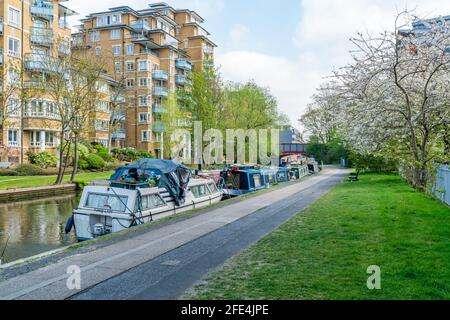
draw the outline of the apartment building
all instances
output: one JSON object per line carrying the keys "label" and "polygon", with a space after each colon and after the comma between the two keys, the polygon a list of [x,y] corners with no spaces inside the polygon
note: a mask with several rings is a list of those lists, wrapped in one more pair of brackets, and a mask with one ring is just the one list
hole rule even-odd
{"label": "apartment building", "polygon": [[166,112],[164,103],[170,95],[176,95],[177,90],[183,90],[186,84],[188,73],[194,70],[200,71],[204,68],[213,65],[213,54],[215,45],[209,38],[209,34],[201,25],[204,21],[196,12],[186,9],[178,10],[164,3],[149,4],[147,9],[135,10],[127,6],[111,8],[104,12],[92,13],[83,20],[78,33],[73,35],[73,50],[89,50],[112,61],[107,74],[116,81],[123,83],[126,88],[126,103],[122,112],[125,117],[124,125],[112,135],[112,146],[126,146],[154,152],[157,157],[161,154],[161,142],[165,128],[161,121],[162,114]]}
{"label": "apartment building", "polygon": [[[49,59],[57,59],[62,56],[71,54],[72,31],[69,26],[67,17],[77,14],[64,5],[66,0],[55,0],[51,1],[39,0],[22,1],[18,0],[0,0],[0,63],[2,67],[2,76],[1,87],[3,99],[2,129],[0,133],[0,161],[7,162],[28,162],[27,152],[37,153],[47,151],[56,153],[56,149],[60,141],[61,122],[57,106],[48,93],[42,90],[42,79],[53,72],[49,63]],[[84,138],[107,145],[109,141],[109,132],[108,128],[111,116],[109,108],[111,98],[110,93],[112,89],[117,83],[112,79],[105,76],[98,84],[98,89],[101,97],[89,119],[90,124]],[[39,94],[32,93],[40,85]],[[23,73],[23,78],[19,73]]]}

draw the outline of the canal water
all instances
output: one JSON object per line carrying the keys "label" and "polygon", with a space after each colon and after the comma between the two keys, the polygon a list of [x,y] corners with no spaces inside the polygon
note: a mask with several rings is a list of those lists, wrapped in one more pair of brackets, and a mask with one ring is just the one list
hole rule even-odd
{"label": "canal water", "polygon": [[72,213],[72,211],[78,204],[80,197],[79,195],[67,195],[65,196],[3,204],[0,204],[0,257],[9,236],[9,240],[2,263],[11,262],[23,258],[28,257],[59,248],[77,242],[74,232],[70,234],[66,235],[64,231],[66,222]]}

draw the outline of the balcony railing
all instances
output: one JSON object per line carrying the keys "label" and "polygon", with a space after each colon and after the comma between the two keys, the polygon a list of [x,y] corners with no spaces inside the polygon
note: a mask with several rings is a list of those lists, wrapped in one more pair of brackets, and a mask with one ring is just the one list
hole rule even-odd
{"label": "balcony railing", "polygon": [[42,0],[32,0],[30,4],[30,10],[31,14],[40,17],[45,18],[49,18],[53,17],[54,13],[54,7],[53,3],[48,1]]}
{"label": "balcony railing", "polygon": [[153,109],[152,107],[153,113],[165,113],[166,111],[166,109],[160,104],[153,104]]}
{"label": "balcony railing", "polygon": [[159,121],[155,122],[152,126],[152,131],[156,133],[161,133],[166,131],[166,127],[165,127],[164,123],[163,123]]}
{"label": "balcony railing", "polygon": [[52,112],[44,111],[28,111],[24,113],[24,117],[27,118],[39,118],[52,119],[59,120],[62,118],[57,114]]}
{"label": "balcony railing", "polygon": [[149,31],[152,29],[150,25],[149,25],[147,20],[137,20],[139,21],[132,22],[130,23],[130,27],[135,30],[138,31]]}
{"label": "balcony railing", "polygon": [[0,48],[0,65],[3,65],[4,61],[3,48]]}
{"label": "balcony railing", "polygon": [[60,19],[59,18],[58,23],[59,28],[63,29],[67,29],[69,28],[69,24],[66,20]]}
{"label": "balcony railing", "polygon": [[3,17],[0,17],[0,35],[3,35],[4,29],[4,22]]}
{"label": "balcony railing", "polygon": [[168,92],[167,88],[163,87],[154,87],[153,90],[153,95],[159,97],[168,97]]}
{"label": "balcony railing", "polygon": [[66,43],[62,42],[58,44],[58,52],[61,54],[65,55],[69,55],[71,51],[71,48],[69,43]]}
{"label": "balcony railing", "polygon": [[52,46],[54,43],[54,37],[53,30],[44,28],[31,28],[30,33],[30,39],[31,43],[32,43],[45,46]]}
{"label": "balcony railing", "polygon": [[112,139],[117,140],[125,140],[126,138],[126,134],[125,130],[116,130],[112,135]]}
{"label": "balcony railing", "polygon": [[158,80],[167,81],[168,79],[168,73],[166,71],[162,70],[154,70],[152,73],[152,77],[154,80]]}
{"label": "balcony railing", "polygon": [[26,70],[34,72],[59,72],[61,71],[60,67],[55,59],[46,55],[40,54],[26,54],[24,58],[24,66]]}
{"label": "balcony railing", "polygon": [[176,59],[175,64],[176,68],[178,68],[190,71],[192,70],[192,63],[189,61],[185,59]]}
{"label": "balcony railing", "polygon": [[207,54],[212,54],[214,53],[214,49],[212,47],[206,46],[203,48],[204,53]]}
{"label": "balcony railing", "polygon": [[175,80],[176,84],[181,85],[185,85],[187,83],[187,79],[185,75],[181,74],[177,74],[175,77]]}

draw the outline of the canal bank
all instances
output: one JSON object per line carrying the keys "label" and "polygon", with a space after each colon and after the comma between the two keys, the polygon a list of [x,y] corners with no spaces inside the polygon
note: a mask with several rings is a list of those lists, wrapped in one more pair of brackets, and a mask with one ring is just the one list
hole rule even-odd
{"label": "canal bank", "polygon": [[[248,216],[257,215],[264,210],[275,209],[273,213],[281,213],[285,211],[273,206],[285,200],[292,199],[301,201],[301,206],[307,206],[335,184],[342,180],[347,171],[331,169],[325,173],[300,182],[240,201],[201,212],[190,217],[166,222],[135,233],[126,235],[121,239],[112,239],[107,246],[97,243],[61,254],[58,260],[44,263],[37,261],[34,265],[19,266],[1,271],[0,276],[3,280],[0,284],[0,298],[7,299],[62,299],[71,297],[100,283],[124,273],[131,272],[135,268],[168,253],[183,247],[205,236],[235,223]],[[82,281],[82,290],[68,290],[66,284],[68,276],[66,272],[68,267],[75,265],[81,267]],[[272,218],[266,221],[270,224]]]}
{"label": "canal bank", "polygon": [[0,204],[21,201],[26,200],[39,199],[70,194],[74,194],[77,189],[77,184],[64,184],[62,185],[57,185],[40,187],[24,188],[17,188],[5,190],[0,190]]}

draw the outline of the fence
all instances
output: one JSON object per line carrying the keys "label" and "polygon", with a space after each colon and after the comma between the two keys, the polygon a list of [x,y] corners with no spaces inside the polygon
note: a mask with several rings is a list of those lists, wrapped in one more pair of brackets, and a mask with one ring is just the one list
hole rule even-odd
{"label": "fence", "polygon": [[450,205],[450,166],[448,165],[442,165],[439,169],[436,176],[436,182],[434,188],[434,192],[436,196],[444,202]]}

